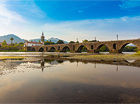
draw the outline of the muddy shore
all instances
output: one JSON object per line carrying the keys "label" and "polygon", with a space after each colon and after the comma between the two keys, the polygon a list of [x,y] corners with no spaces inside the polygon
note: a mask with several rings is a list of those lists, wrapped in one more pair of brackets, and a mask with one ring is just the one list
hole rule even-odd
{"label": "muddy shore", "polygon": [[135,66],[140,67],[140,55],[132,54],[93,54],[89,53],[91,54],[85,53],[51,53],[53,54],[49,53],[50,54],[46,53],[40,53],[42,54],[37,56],[38,53],[35,53],[36,56],[19,56],[21,55],[15,56],[0,56],[0,58],[1,60],[6,59],[12,59],[14,61],[16,59],[23,59],[25,61],[37,61],[41,59],[59,60],[68,60],[72,62],[76,61],[77,62],[81,62],[86,63],[90,62],[91,63],[102,63],[106,64],[121,65]]}

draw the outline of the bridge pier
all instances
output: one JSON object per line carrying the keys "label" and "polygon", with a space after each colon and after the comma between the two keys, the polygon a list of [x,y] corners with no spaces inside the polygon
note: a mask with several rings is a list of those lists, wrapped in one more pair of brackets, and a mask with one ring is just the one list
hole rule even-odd
{"label": "bridge pier", "polygon": [[87,53],[99,53],[99,51],[97,50],[87,50]]}
{"label": "bridge pier", "polygon": [[120,50],[114,49],[113,50],[109,50],[109,53],[123,53],[119,51]]}

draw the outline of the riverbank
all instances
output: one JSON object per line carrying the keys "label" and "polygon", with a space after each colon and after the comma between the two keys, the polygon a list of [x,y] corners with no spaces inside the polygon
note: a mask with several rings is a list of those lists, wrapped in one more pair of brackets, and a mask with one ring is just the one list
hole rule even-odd
{"label": "riverbank", "polygon": [[27,57],[24,56],[0,56],[0,60],[5,59],[22,59]]}
{"label": "riverbank", "polygon": [[135,66],[140,67],[140,56],[138,52],[138,54],[134,53],[136,54],[106,54],[100,53],[102,54],[88,53],[66,53],[52,52],[54,53],[50,52],[51,53],[45,52],[25,52],[21,53],[19,52],[15,52],[11,53],[11,52],[6,53],[4,52],[5,53],[0,53],[0,60],[7,62],[18,62],[22,61],[27,62],[32,62],[44,60],[44,62],[47,60],[56,60],[58,61],[67,60],[71,62],[76,62],[74,61],[78,62],[89,63],[87,62],[96,63],[100,63],[107,64],[120,65]]}
{"label": "riverbank", "polygon": [[112,61],[127,60],[140,60],[140,55],[132,54],[98,54],[94,55],[78,55],[67,57],[64,58],[69,59],[76,59],[86,61],[94,61],[103,60]]}
{"label": "riverbank", "polygon": [[124,60],[140,60],[140,56],[139,52],[138,54],[105,54],[101,53],[103,54],[87,53],[69,53],[53,52],[42,52],[44,53],[40,52],[6,52],[8,53],[4,52],[0,54],[0,59],[8,59],[19,58],[34,57],[39,57],[52,58],[56,59],[54,58],[58,59],[56,58],[67,59],[73,59],[85,61],[94,61],[101,60],[105,60],[109,61],[108,60],[112,61],[117,60],[115,61]]}

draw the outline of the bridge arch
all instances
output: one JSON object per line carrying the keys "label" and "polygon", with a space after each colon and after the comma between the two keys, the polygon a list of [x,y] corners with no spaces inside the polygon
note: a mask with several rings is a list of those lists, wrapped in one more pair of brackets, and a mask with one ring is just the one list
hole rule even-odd
{"label": "bridge arch", "polygon": [[81,52],[84,47],[87,51],[87,47],[85,45],[81,45],[81,47],[80,45],[76,51],[77,52]]}
{"label": "bridge arch", "polygon": [[101,47],[105,46],[105,49],[103,50],[108,51],[109,51],[109,47],[108,46],[104,44],[101,44],[97,47],[96,52],[99,53],[101,48]]}
{"label": "bridge arch", "polygon": [[122,53],[124,48],[129,44],[133,44],[134,45],[138,48],[137,44],[129,42],[128,43],[124,43],[121,47],[120,46],[119,53]]}
{"label": "bridge arch", "polygon": [[42,46],[39,50],[39,52],[43,52],[44,50],[44,48]]}
{"label": "bridge arch", "polygon": [[61,52],[65,52],[70,51],[70,48],[67,46],[65,46],[61,51]]}
{"label": "bridge arch", "polygon": [[35,51],[35,48],[32,48],[31,51]]}
{"label": "bridge arch", "polygon": [[55,52],[57,50],[53,47],[52,46],[48,52]]}

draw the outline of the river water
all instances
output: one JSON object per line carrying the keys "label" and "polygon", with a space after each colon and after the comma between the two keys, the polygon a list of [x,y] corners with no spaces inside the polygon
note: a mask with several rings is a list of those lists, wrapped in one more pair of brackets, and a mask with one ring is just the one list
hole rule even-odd
{"label": "river water", "polygon": [[132,66],[121,65],[105,64],[106,63],[83,62],[63,60],[54,60],[56,59],[50,60],[42,57],[38,60],[30,61],[23,61],[22,59],[18,60],[1,60],[0,63],[0,103],[140,103],[140,67]]}

